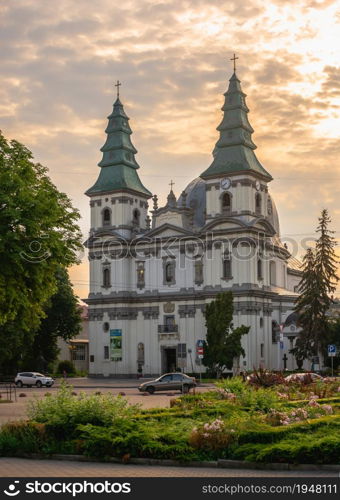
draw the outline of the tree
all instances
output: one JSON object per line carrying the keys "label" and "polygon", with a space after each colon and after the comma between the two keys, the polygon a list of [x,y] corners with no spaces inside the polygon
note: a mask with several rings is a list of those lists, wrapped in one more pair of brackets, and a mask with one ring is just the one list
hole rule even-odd
{"label": "tree", "polygon": [[232,369],[233,365],[234,359],[245,355],[244,350],[241,345],[241,337],[249,332],[250,328],[243,325],[233,330],[232,317],[233,319],[233,297],[231,292],[224,292],[217,295],[216,299],[206,306],[205,314],[207,331],[206,340],[204,347],[204,351],[203,364],[217,374],[218,378],[225,369]]}
{"label": "tree", "polygon": [[81,310],[74,292],[66,269],[60,268],[57,272],[56,276],[57,282],[57,291],[49,300],[48,304],[45,310],[45,318],[42,319],[38,329],[35,333],[33,342],[25,356],[23,363],[22,369],[32,369],[32,365],[37,370],[46,371],[49,364],[53,362],[57,359],[59,349],[57,345],[58,337],[67,341],[77,335],[81,329]]}
{"label": "tree", "polygon": [[327,210],[323,210],[319,219],[319,224],[316,231],[321,234],[316,242],[315,250],[309,248],[303,260],[303,266],[302,277],[298,290],[300,294],[295,305],[295,310],[299,315],[299,324],[302,329],[295,346],[291,351],[298,360],[309,358],[318,354],[323,345],[325,339],[328,327],[326,314],[332,302],[332,293],[335,291],[338,278],[336,274],[336,265],[337,261],[334,249],[336,245],[336,241],[332,235],[334,232],[328,229],[328,225],[331,221],[329,216]]}
{"label": "tree", "polygon": [[56,292],[56,271],[61,267],[67,267],[77,262],[77,252],[81,247],[81,234],[77,222],[80,216],[78,211],[74,209],[69,198],[63,193],[59,192],[48,177],[46,168],[32,161],[32,153],[24,146],[15,140],[8,142],[0,132],[0,294],[0,363],[2,372],[13,370],[24,346],[30,345],[41,320],[45,313],[45,308],[49,298]]}

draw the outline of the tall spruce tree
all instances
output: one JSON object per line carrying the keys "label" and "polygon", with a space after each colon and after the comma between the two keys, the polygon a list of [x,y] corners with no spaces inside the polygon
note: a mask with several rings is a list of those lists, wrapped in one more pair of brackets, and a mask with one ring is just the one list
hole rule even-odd
{"label": "tall spruce tree", "polygon": [[332,235],[334,232],[327,228],[331,220],[327,211],[325,208],[320,215],[317,230],[320,235],[316,242],[315,250],[309,248],[303,260],[303,273],[299,288],[300,295],[296,301],[295,310],[299,315],[299,322],[302,329],[295,346],[291,351],[295,356],[297,360],[306,359],[318,354],[323,345],[325,339],[327,335],[327,319],[326,314],[332,302],[332,295],[335,290],[338,279],[336,272],[336,268],[337,260],[335,254],[336,241]]}
{"label": "tall spruce tree", "polygon": [[207,331],[206,340],[204,347],[204,351],[203,364],[206,366],[219,377],[225,369],[232,369],[234,360],[245,354],[241,344],[241,337],[249,332],[250,327],[242,325],[234,330],[232,322],[233,314],[233,297],[231,292],[224,292],[217,295],[216,299],[206,306],[205,314]]}

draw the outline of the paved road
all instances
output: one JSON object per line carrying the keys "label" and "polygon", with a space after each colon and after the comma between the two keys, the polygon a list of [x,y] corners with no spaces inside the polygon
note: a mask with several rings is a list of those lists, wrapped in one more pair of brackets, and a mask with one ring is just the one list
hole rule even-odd
{"label": "paved road", "polygon": [[[170,407],[170,399],[174,398],[180,395],[179,391],[172,391],[157,393],[150,395],[146,393],[140,393],[137,388],[137,384],[136,380],[125,381],[113,380],[107,381],[99,387],[96,383],[96,379],[79,379],[79,383],[75,381],[73,386],[76,393],[83,392],[89,394],[93,394],[99,391],[104,394],[109,393],[116,395],[122,392],[131,404],[140,404],[143,408],[166,407]],[[43,398],[48,393],[55,394],[60,386],[58,384],[50,388],[39,388],[34,387],[17,389],[17,401],[10,403],[0,403],[0,425],[10,421],[18,420],[27,418],[27,404],[31,401],[37,398]],[[212,386],[206,386],[195,389],[198,392],[210,390]],[[89,385],[88,380],[93,381],[93,385]],[[25,397],[20,397],[21,393]],[[129,381],[129,386],[126,385]]]}
{"label": "paved road", "polygon": [[234,469],[187,467],[172,467],[141,465],[123,465],[106,463],[61,461],[53,460],[36,460],[12,458],[0,458],[0,477],[114,477],[339,477],[339,472],[319,471],[282,471]]}

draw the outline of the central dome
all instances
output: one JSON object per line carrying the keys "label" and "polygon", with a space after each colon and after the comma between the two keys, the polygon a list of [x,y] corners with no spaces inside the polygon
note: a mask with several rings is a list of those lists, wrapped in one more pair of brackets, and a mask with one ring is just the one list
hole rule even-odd
{"label": "central dome", "polygon": [[206,198],[206,183],[199,177],[190,182],[189,185],[185,188],[186,198],[185,205],[183,203],[183,199],[182,194],[178,200],[178,206],[184,206],[194,209],[194,225],[198,228],[202,228],[205,224]]}
{"label": "central dome", "polygon": [[[185,206],[194,210],[194,225],[198,228],[202,228],[205,224],[206,202],[206,182],[202,178],[198,177],[189,183],[184,192],[186,193]],[[270,212],[268,213],[267,218],[275,230],[277,238],[280,236],[280,229],[278,212],[272,196],[268,199],[270,208]],[[178,205],[183,207],[183,196],[181,195],[178,200]]]}

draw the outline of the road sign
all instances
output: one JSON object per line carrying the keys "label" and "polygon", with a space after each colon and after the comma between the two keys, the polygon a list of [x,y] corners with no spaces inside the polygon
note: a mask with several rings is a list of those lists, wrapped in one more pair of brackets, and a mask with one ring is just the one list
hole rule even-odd
{"label": "road sign", "polygon": [[337,353],[336,345],[332,344],[331,344],[329,345],[328,346],[328,357],[335,357]]}
{"label": "road sign", "polygon": [[203,354],[199,354],[198,357],[199,359],[203,359]]}
{"label": "road sign", "polygon": [[196,344],[198,348],[199,347],[204,347],[204,341],[202,340],[198,340]]}
{"label": "road sign", "polygon": [[283,349],[284,347],[283,341],[280,341],[280,349]]}

